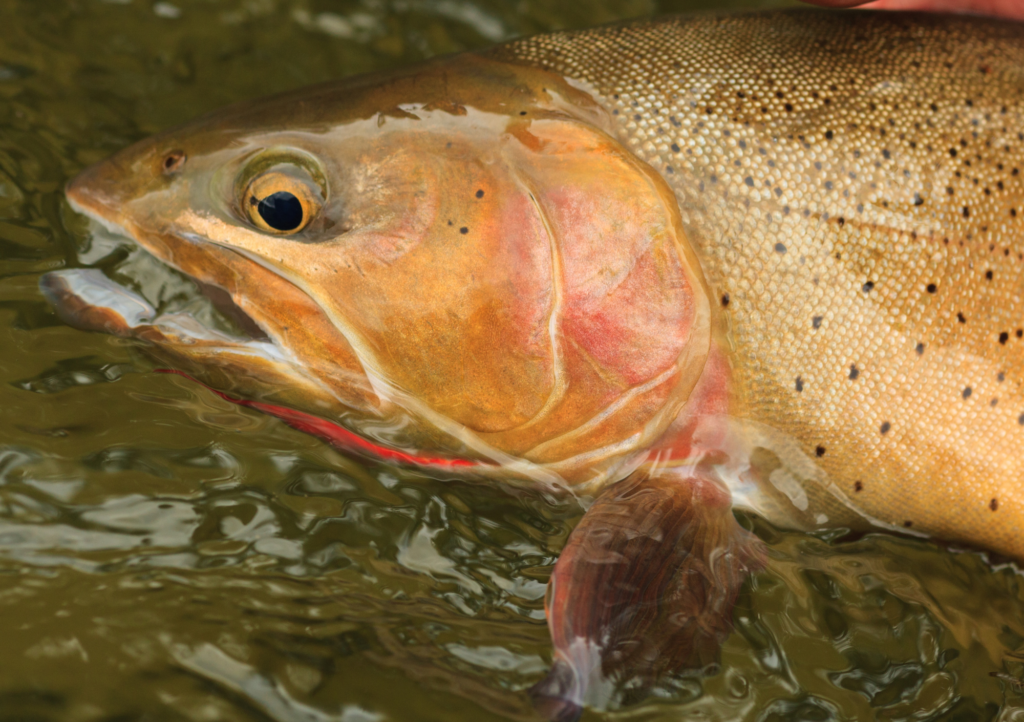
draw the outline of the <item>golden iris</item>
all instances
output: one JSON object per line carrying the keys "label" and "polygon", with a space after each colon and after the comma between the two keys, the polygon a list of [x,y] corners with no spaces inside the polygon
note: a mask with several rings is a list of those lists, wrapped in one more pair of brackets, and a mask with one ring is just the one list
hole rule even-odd
{"label": "golden iris", "polygon": [[261,230],[277,234],[291,235],[304,229],[319,212],[323,204],[322,194],[318,186],[310,179],[304,178],[300,169],[278,169],[269,170],[255,177],[249,184],[241,200],[245,211],[252,224]]}

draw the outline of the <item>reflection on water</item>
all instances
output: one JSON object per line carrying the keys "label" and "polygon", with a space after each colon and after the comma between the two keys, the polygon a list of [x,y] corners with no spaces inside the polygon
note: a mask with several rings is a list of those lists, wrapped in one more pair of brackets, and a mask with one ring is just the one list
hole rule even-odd
{"label": "reflection on water", "polygon": [[[475,483],[427,479],[415,473],[357,463],[276,421],[235,406],[176,376],[160,375],[131,342],[72,330],[53,317],[37,289],[38,274],[61,266],[86,264],[131,275],[156,306],[213,315],[184,280],[68,211],[59,190],[73,172],[142,136],[232,100],[498,41],[522,33],[696,7],[700,3],[605,0],[504,2],[497,0],[181,0],[154,2],[135,0],[0,1],[0,496],[0,720],[270,720],[328,721],[532,719],[522,691],[539,679],[551,658],[543,611],[544,584],[569,531],[582,512],[577,502]],[[1015,569],[918,541],[874,534],[858,539],[781,532],[751,518],[743,520],[770,545],[770,564],[744,591],[717,676],[668,680],[649,697],[619,712],[588,712],[588,718],[748,720],[1024,720],[1024,601]]]}

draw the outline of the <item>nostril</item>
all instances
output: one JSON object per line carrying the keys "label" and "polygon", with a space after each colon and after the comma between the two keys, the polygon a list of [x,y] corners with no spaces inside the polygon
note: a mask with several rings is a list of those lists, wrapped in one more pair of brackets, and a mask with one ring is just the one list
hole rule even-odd
{"label": "nostril", "polygon": [[164,158],[163,165],[163,172],[166,174],[170,174],[180,169],[184,164],[187,157],[183,151],[177,150],[171,152]]}

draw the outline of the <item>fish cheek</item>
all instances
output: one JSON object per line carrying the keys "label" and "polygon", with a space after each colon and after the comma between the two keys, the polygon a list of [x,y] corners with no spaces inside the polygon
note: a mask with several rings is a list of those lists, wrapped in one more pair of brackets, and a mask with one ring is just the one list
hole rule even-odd
{"label": "fish cheek", "polygon": [[232,231],[224,223],[218,236],[193,218],[194,232],[243,251],[307,293],[352,343],[363,362],[381,379],[474,431],[496,431],[525,422],[544,404],[551,381],[550,344],[545,331],[550,308],[550,253],[538,215],[500,164],[487,163],[493,141],[471,133],[460,139],[437,132],[379,133],[349,158],[347,183],[335,185],[335,199],[346,213],[345,230],[316,243],[299,233],[289,237],[269,235],[242,226]]}
{"label": "fish cheek", "polygon": [[350,267],[342,271],[344,289],[337,300],[378,354],[378,366],[391,382],[409,391],[434,409],[472,430],[489,434],[527,422],[545,404],[552,381],[552,355],[548,321],[552,311],[550,251],[543,222],[515,179],[506,173],[502,164],[486,163],[489,151],[484,145],[473,148],[454,140],[450,159],[441,158],[432,177],[440,193],[419,197],[408,217],[390,220],[384,229],[355,233],[350,240]]}

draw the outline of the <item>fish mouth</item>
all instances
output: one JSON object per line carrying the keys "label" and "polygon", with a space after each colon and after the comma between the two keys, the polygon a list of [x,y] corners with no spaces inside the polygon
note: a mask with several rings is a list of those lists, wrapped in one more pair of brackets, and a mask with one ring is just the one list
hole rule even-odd
{"label": "fish mouth", "polygon": [[[97,224],[117,241],[128,241],[167,272],[187,280],[198,292],[193,297],[205,299],[211,312],[198,315],[190,326],[203,328],[214,337],[232,336],[235,341],[273,342],[271,337],[258,322],[236,303],[227,289],[200,279],[172,265],[150,250],[119,211],[124,202],[117,195],[104,192],[102,178],[97,178],[104,164],[84,171],[67,184],[65,196],[71,209]],[[56,270],[44,275],[39,283],[44,294],[61,317],[72,326],[92,328],[89,318],[106,311],[108,315],[119,316],[124,319],[124,324],[103,323],[102,331],[132,336],[127,331],[146,324],[157,324],[165,317],[181,315],[179,311],[156,309],[159,304],[94,268]],[[118,267],[118,274],[131,278],[131,270]],[[203,323],[199,318],[215,319],[220,323]]]}
{"label": "fish mouth", "polygon": [[96,202],[94,197],[67,193],[70,207],[90,220],[93,225],[89,232],[89,251],[79,251],[79,259],[85,267],[67,268],[43,274],[39,281],[40,291],[63,322],[79,330],[99,332],[127,338],[171,339],[177,344],[188,346],[217,344],[234,347],[245,347],[263,357],[277,359],[283,352],[256,320],[237,305],[227,290],[177,269],[149,251],[128,226],[120,221],[112,204]]}
{"label": "fish mouth", "polygon": [[[159,355],[196,372],[201,379],[212,378],[204,371],[232,366],[234,388],[260,384],[260,394],[273,394],[275,389],[285,389],[278,396],[334,413],[377,418],[382,402],[357,352],[315,298],[276,270],[229,244],[207,236],[203,222],[212,214],[194,211],[188,203],[187,183],[175,195],[161,179],[140,173],[138,166],[147,164],[146,158],[125,164],[116,156],[86,169],[67,184],[66,195],[69,206],[130,247],[126,261],[108,261],[99,268],[55,271],[40,281],[44,293],[65,322],[81,330],[94,330],[141,339]],[[95,253],[84,259],[87,249],[78,253],[83,265],[101,266]]]}

